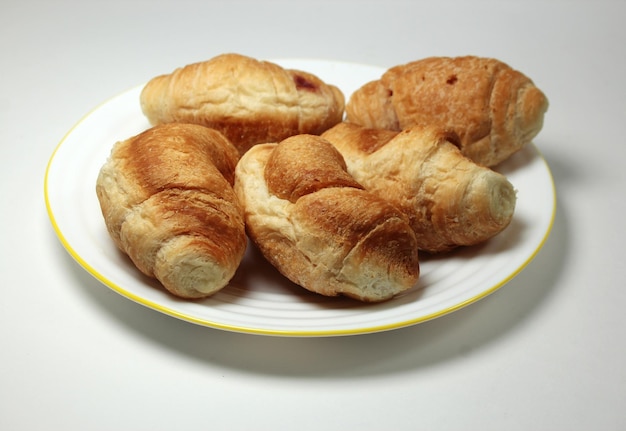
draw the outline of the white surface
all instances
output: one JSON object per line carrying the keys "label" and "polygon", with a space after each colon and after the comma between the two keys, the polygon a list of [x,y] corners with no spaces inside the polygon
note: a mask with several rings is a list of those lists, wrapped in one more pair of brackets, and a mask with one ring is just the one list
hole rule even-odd
{"label": "white surface", "polygon": [[[490,241],[475,247],[468,247],[432,258],[421,256],[419,281],[413,288],[392,300],[377,304],[363,304],[347,298],[329,298],[312,294],[294,285],[278,273],[253,247],[249,247],[243,261],[229,286],[211,297],[201,301],[182,301],[170,295],[156,283],[142,275],[118,250],[109,236],[94,189],[99,171],[111,152],[112,143],[137,135],[150,126],[139,105],[141,85],[110,99],[88,114],[71,129],[55,150],[47,167],[44,188],[46,203],[53,227],[68,252],[89,272],[109,287],[132,300],[172,316],[207,326],[239,332],[289,336],[351,335],[376,332],[408,326],[444,315],[475,302],[498,289],[523,269],[534,257],[546,240],[555,216],[555,194],[553,181],[548,167],[533,145],[529,145],[496,168],[513,184],[517,194],[515,213],[509,227]],[[310,72],[337,86],[348,96],[356,89],[383,74],[385,69],[335,61],[313,60],[278,61],[284,66]]]}
{"label": "white surface", "polygon": [[[181,430],[212,429],[301,430],[390,429],[625,430],[626,426],[625,274],[621,259],[626,238],[621,216],[626,212],[623,129],[626,110],[625,3],[621,1],[487,1],[473,2],[367,1],[275,2],[109,1],[8,1],[0,2],[0,46],[1,50],[0,113],[2,227],[1,266],[3,296],[0,305],[0,430]],[[48,221],[43,198],[43,178],[48,158],[64,135],[85,113],[110,96],[178,66],[230,50],[263,58],[323,58],[389,66],[430,55],[474,54],[497,57],[528,74],[547,93],[551,103],[544,129],[535,141],[551,167],[558,193],[557,215],[551,236],[530,266],[496,293],[458,312],[413,327],[371,335],[329,338],[280,338],[232,333],[183,322],[131,302],[100,284],[65,252]]]}

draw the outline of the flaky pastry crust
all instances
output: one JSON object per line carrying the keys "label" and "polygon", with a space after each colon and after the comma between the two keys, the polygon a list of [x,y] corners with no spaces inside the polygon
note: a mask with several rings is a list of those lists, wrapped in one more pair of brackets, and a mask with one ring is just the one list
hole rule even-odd
{"label": "flaky pastry crust", "polygon": [[454,134],[437,128],[416,126],[397,132],[381,129],[369,129],[350,123],[341,123],[321,135],[334,145],[345,159],[348,172],[369,191],[394,204],[406,214],[416,234],[418,246],[421,250],[433,253],[445,252],[460,246],[468,246],[482,243],[505,229],[513,218],[516,201],[515,190],[506,177],[463,156],[457,146],[453,144],[456,138]]}
{"label": "flaky pastry crust", "polygon": [[119,249],[126,253],[141,272],[160,281],[169,292],[183,298],[202,298],[213,294],[227,285],[241,262],[247,244],[242,208],[232,188],[238,153],[234,146],[219,132],[199,125],[181,124],[167,124],[154,127],[128,139],[115,144],[108,159],[101,169],[97,178],[96,191],[108,232]]}
{"label": "flaky pastry crust", "polygon": [[346,107],[347,120],[368,128],[381,128],[399,131],[415,125],[436,127],[455,132],[462,153],[477,163],[487,166],[495,166],[529,143],[542,130],[544,115],[548,108],[548,101],[545,95],[527,76],[496,59],[471,56],[458,57],[431,57],[390,68],[378,79],[365,84],[351,95]]}
{"label": "flaky pastry crust", "polygon": [[272,62],[258,60],[238,54],[230,53],[220,55],[206,61],[195,63],[176,69],[171,73],[155,77],[146,84],[141,93],[140,100],[142,110],[152,124],[178,122],[198,124],[219,130],[235,145],[242,154],[255,144],[279,141],[295,134],[319,134],[341,121],[344,114],[344,95],[337,87],[324,82],[316,76],[308,72],[286,69]]}
{"label": "flaky pastry crust", "polygon": [[284,275],[295,283],[311,291],[328,296],[344,295],[366,302],[384,301],[414,286],[419,278],[418,252],[415,236],[404,214],[384,200],[367,191],[347,173],[343,158],[329,143],[317,136],[299,135],[287,139],[278,144],[261,144],[250,149],[241,159],[236,169],[235,191],[244,205],[247,230],[249,236],[267,259]]}

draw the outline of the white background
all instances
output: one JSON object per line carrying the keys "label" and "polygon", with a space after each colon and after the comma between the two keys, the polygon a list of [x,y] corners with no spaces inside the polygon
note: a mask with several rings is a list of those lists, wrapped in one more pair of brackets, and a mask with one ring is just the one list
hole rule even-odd
{"label": "white background", "polygon": [[[625,186],[626,56],[626,1],[340,1],[147,1],[4,0],[0,5],[0,149],[1,177],[0,422],[1,430],[358,430],[491,430],[626,430],[625,274],[623,265]],[[559,196],[554,228],[543,249],[522,273],[488,298],[445,317],[408,328],[378,334],[331,338],[280,338],[232,333],[193,325],[135,304],[102,285],[73,261],[60,244],[48,220],[43,197],[43,180],[47,161],[64,134],[89,111],[112,96],[187,63],[207,59],[224,52],[237,52],[262,59],[299,57],[349,61],[387,67],[432,55],[478,55],[498,58],[529,75],[551,100],[544,128],[535,141],[551,167]]]}

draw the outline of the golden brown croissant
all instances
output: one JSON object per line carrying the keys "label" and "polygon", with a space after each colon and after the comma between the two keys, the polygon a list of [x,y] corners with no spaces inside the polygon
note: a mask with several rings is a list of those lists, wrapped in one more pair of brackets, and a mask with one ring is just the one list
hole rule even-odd
{"label": "golden brown croissant", "polygon": [[353,93],[346,107],[347,120],[369,128],[382,128],[399,131],[414,125],[432,125],[455,132],[458,136],[460,148],[464,155],[485,166],[494,166],[507,158],[532,140],[541,130],[545,113],[548,107],[548,100],[529,78],[496,59],[468,56],[464,57],[433,57],[394,67],[385,72],[379,80],[369,82]]}
{"label": "golden brown croissant", "polygon": [[455,135],[441,131],[437,128],[416,126],[400,132],[378,129],[369,129],[350,123],[341,123],[321,135],[334,145],[344,157],[349,173],[369,191],[385,198],[402,210],[408,217],[416,235],[419,249],[433,253],[447,251],[456,247],[478,244],[492,237],[509,225],[514,213],[516,198],[513,186],[504,176],[486,167],[477,164],[462,155],[457,146],[451,143]]}
{"label": "golden brown croissant", "polygon": [[197,125],[169,124],[154,127],[138,135],[115,144],[107,161],[100,170],[96,186],[97,194],[108,231],[117,246],[128,255],[140,271],[146,275],[158,279],[169,292],[182,298],[199,298],[209,296],[227,285],[241,261],[247,244],[242,208],[233,190],[234,171],[238,158],[238,150],[218,131]]}
{"label": "golden brown croissant", "polygon": [[149,81],[143,89],[140,98],[142,110],[152,124],[176,122],[194,123],[214,128],[221,132],[243,153],[250,147],[258,143],[277,142],[289,136],[302,133],[318,134],[343,120],[345,96],[337,87],[325,83],[317,77],[304,71],[288,70],[276,64],[237,54],[223,54],[206,61],[192,64],[178,69],[169,74],[156,77]]}
{"label": "golden brown croissant", "polygon": [[264,144],[253,147],[242,157],[236,169],[235,190],[244,204],[248,234],[266,258],[284,275],[295,283],[311,291],[328,296],[345,295],[366,302],[376,302],[386,300],[415,285],[419,275],[419,266],[415,236],[405,216],[395,207],[365,190],[347,173],[344,161],[332,145],[318,136],[298,135],[287,139],[278,144]]}

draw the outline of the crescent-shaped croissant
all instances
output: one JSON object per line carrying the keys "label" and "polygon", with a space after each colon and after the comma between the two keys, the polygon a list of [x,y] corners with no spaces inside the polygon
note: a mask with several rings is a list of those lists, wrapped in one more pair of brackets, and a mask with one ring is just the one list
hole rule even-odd
{"label": "crescent-shaped croissant", "polygon": [[101,169],[97,178],[96,191],[109,234],[119,249],[128,255],[137,268],[147,276],[158,279],[169,292],[183,298],[202,298],[213,294],[227,285],[241,262],[247,243],[242,208],[233,190],[234,171],[238,158],[238,151],[220,132],[202,126],[185,124],[168,124],[154,127],[128,139],[115,144],[108,159]]}
{"label": "crescent-shaped croissant", "polygon": [[279,141],[293,135],[302,133],[319,134],[344,119],[344,94],[335,86],[326,83],[311,73],[283,68],[277,64],[233,53],[220,55],[204,61],[180,67],[171,73],[155,77],[148,82],[142,90],[140,97],[142,111],[153,125],[174,122],[198,124],[213,128],[224,134],[239,150],[241,155],[255,144]]}
{"label": "crescent-shaped croissant", "polygon": [[531,141],[542,130],[544,115],[548,108],[548,101],[545,95],[527,76],[496,59],[471,56],[459,57],[431,57],[390,68],[380,78],[364,85],[352,94],[346,106],[347,120],[369,128],[380,128],[398,131],[416,125],[426,125],[452,131],[459,137],[458,144],[463,154],[482,165],[493,166],[499,163]]}
{"label": "crescent-shaped croissant", "polygon": [[290,280],[308,290],[327,296],[345,295],[366,302],[377,302],[386,300],[414,286],[419,276],[418,251],[415,236],[403,213],[383,199],[367,191],[348,174],[342,157],[332,145],[318,136],[296,135],[276,144],[261,144],[250,149],[241,159],[236,168],[235,190],[244,204],[248,234],[269,262]]}
{"label": "crescent-shaped croissant", "polygon": [[334,145],[345,159],[348,172],[369,191],[387,200],[402,210],[408,217],[416,235],[419,249],[432,253],[448,251],[456,247],[479,244],[494,236],[508,226],[513,217],[516,201],[515,190],[506,177],[465,157],[454,144],[454,135],[436,128],[415,126],[400,132],[378,129],[369,129],[350,123],[341,123],[321,135]]}

